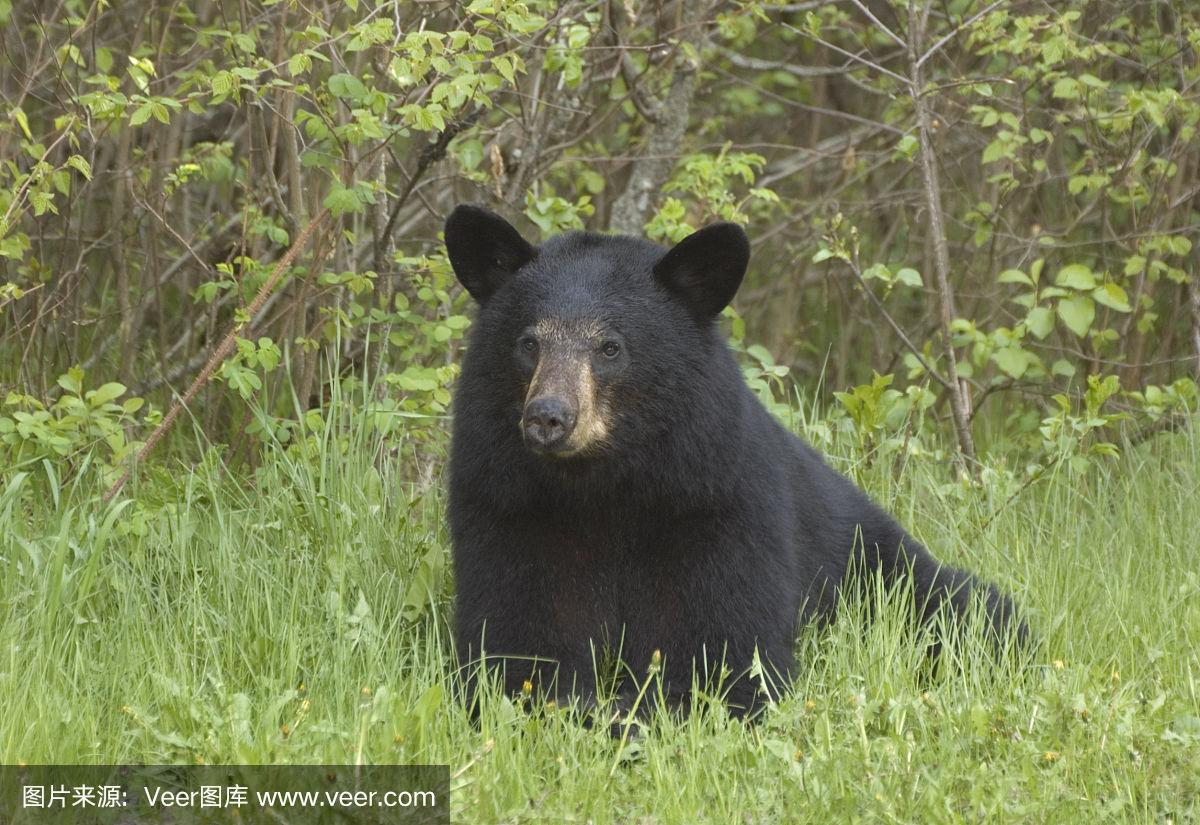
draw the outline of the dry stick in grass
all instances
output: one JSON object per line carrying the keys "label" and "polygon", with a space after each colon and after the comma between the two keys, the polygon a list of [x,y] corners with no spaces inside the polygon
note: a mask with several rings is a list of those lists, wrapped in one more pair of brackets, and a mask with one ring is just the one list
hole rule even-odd
{"label": "dry stick in grass", "polygon": [[252,324],[256,315],[277,285],[284,271],[289,267],[306,244],[314,231],[328,215],[327,208],[311,220],[275,267],[253,300],[245,309],[245,321],[236,321],[182,397],[178,399],[164,418],[151,434],[133,462],[103,496],[103,502],[108,503],[119,492],[130,477],[135,467],[143,461],[154,447],[169,430],[184,409],[201,389],[205,386],[217,369],[234,349],[239,335],[245,328]]}

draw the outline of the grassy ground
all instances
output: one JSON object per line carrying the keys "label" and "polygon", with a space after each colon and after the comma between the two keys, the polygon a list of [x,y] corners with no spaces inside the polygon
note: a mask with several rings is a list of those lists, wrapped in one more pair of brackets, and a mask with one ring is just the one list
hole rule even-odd
{"label": "grassy ground", "polygon": [[642,739],[622,746],[556,712],[531,714],[501,696],[489,695],[478,729],[453,699],[446,627],[451,579],[439,500],[399,480],[413,475],[402,454],[381,460],[378,446],[352,432],[342,451],[330,435],[314,460],[269,456],[251,485],[226,479],[215,462],[153,473],[112,508],[101,507],[96,490],[57,484],[52,468],[37,465],[6,471],[0,489],[0,720],[2,762],[426,762],[452,766],[454,819],[463,822],[727,823],[732,822],[1190,822],[1200,819],[1200,468],[1200,440],[1194,432],[1159,438],[1080,478],[1056,477],[1031,486],[1006,505],[1013,488],[997,481],[975,491],[945,486],[945,469],[910,461],[901,480],[839,460],[944,559],[978,570],[1015,593],[1044,641],[1031,662],[994,663],[972,638],[950,653],[947,667],[932,675],[891,609],[867,629],[851,615],[799,640],[800,674],[793,692],[756,728],[727,720],[708,702],[686,721],[660,719]]}

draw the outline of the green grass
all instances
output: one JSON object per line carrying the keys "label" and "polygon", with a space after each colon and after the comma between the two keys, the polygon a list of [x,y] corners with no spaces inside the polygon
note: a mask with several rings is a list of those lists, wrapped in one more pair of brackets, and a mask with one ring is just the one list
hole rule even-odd
{"label": "green grass", "polygon": [[850,611],[828,629],[806,631],[798,643],[800,672],[792,692],[754,728],[729,720],[709,701],[685,721],[659,718],[642,739],[622,745],[556,711],[532,713],[493,692],[477,728],[454,699],[446,620],[452,583],[438,484],[423,492],[402,479],[419,477],[408,454],[391,454],[354,426],[339,438],[327,431],[310,460],[272,452],[251,480],[228,477],[216,460],[152,470],[112,508],[100,505],[98,488],[58,483],[54,467],[38,464],[6,472],[0,495],[0,762],[449,763],[454,819],[463,822],[727,823],[732,822],[1186,822],[1200,819],[1200,440],[1195,432],[1163,436],[1079,477],[1057,476],[1032,485],[1006,504],[1015,487],[997,475],[978,490],[947,484],[945,468],[910,460],[901,478],[839,460],[944,559],[978,571],[1015,593],[1043,641],[1030,661],[994,661],[975,636],[950,651],[940,672],[931,673],[916,642],[903,632],[895,599],[875,624],[863,625]]}

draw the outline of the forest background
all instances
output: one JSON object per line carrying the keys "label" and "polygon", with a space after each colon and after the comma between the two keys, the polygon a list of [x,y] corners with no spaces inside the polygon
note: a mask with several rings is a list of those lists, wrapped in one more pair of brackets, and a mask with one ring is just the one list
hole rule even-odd
{"label": "forest background", "polygon": [[[1159,0],[837,0],[833,2],[545,0],[145,0],[0,0],[0,706],[0,762],[422,762],[451,765],[455,817],[468,821],[723,822],[795,821],[1195,821],[1200,814],[1200,577],[1196,570],[1200,442],[1194,425],[1200,364],[1200,5]],[[980,572],[1016,596],[1040,641],[1027,661],[999,665],[980,638],[947,651],[935,675],[906,630],[903,593],[864,607],[877,621],[804,631],[795,688],[753,729],[727,719],[710,696],[687,719],[659,718],[649,735],[616,743],[554,710],[488,693],[477,725],[458,702],[446,629],[453,586],[441,494],[452,390],[472,310],[439,240],[445,214],[464,201],[503,213],[534,241],[575,228],[643,234],[668,245],[714,219],[743,223],[754,243],[749,277],[723,321],[749,383],[768,406],[900,518],[940,558]]]}

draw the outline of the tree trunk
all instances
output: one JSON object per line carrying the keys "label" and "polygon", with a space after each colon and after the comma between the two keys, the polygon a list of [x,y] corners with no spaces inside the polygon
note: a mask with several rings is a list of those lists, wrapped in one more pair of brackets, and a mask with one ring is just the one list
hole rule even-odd
{"label": "tree trunk", "polygon": [[654,111],[655,118],[647,124],[648,133],[643,143],[640,156],[633,161],[626,188],[613,204],[609,222],[610,229],[625,234],[641,235],[658,194],[674,167],[689,121],[691,105],[696,90],[699,68],[688,55],[685,44],[698,53],[704,40],[707,12],[699,20],[682,28],[680,41],[671,64],[662,69],[675,72],[670,88]]}

